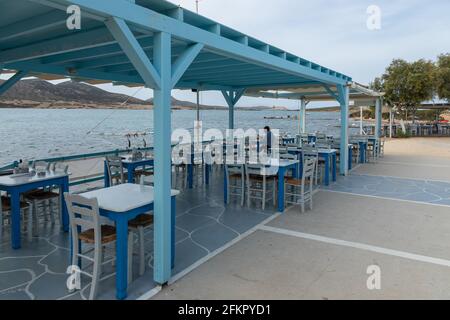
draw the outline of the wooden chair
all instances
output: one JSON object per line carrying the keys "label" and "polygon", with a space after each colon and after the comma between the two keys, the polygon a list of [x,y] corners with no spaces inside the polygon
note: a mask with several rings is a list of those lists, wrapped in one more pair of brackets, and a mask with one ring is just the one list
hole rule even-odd
{"label": "wooden chair", "polygon": [[106,157],[106,162],[109,179],[110,186],[126,183],[127,179],[125,174],[123,165],[121,157]]}
{"label": "wooden chair", "polygon": [[[47,221],[49,216],[52,224],[55,224],[55,215],[57,216],[61,226],[62,226],[62,212],[61,208],[62,200],[62,196],[59,192],[58,188],[51,186],[49,188],[34,190],[25,194],[24,196],[25,200],[31,204],[34,217],[35,226],[36,230],[39,223],[39,209],[43,210],[44,219]],[[62,173],[67,174],[69,169],[68,165],[61,163],[53,163],[48,166],[49,170],[56,173]]]}
{"label": "wooden chair", "polygon": [[[116,242],[116,231],[115,227],[108,225],[102,225],[97,199],[88,199],[78,195],[64,193],[64,195],[69,215],[73,249],[72,264],[74,266],[78,265],[78,261],[83,259],[92,263],[85,268],[93,266],[93,272],[91,274],[81,268],[80,272],[92,279],[89,300],[96,299],[99,282],[108,277],[101,278],[102,272],[102,268],[105,264],[114,263],[116,259],[114,249],[110,257],[105,256],[108,247]],[[132,263],[133,241],[132,233],[129,233],[128,246],[128,282],[130,283],[132,279]],[[94,248],[83,252],[79,245],[79,241]],[[93,257],[88,255],[93,252]]]}
{"label": "wooden chair", "polygon": [[308,157],[304,157],[303,166],[303,174],[302,179],[294,179],[290,178],[285,180],[285,201],[286,205],[292,204],[293,205],[301,205],[301,212],[304,213],[305,211],[305,205],[308,201],[311,211],[313,208],[313,197],[314,185],[315,173],[317,158],[313,156],[314,157],[310,157],[306,156]]}
{"label": "wooden chair", "polygon": [[241,164],[242,165],[225,165],[225,172],[227,184],[227,204],[230,204],[230,196],[237,196],[241,198],[241,206],[244,206],[245,198],[245,166]]}
{"label": "wooden chair", "polygon": [[[3,229],[5,225],[5,222],[9,221],[9,225],[11,225],[11,209],[12,211],[11,199],[7,196],[2,196],[0,193],[0,241],[3,236]],[[26,225],[27,236],[29,241],[32,241],[33,217],[30,205],[27,202],[21,201],[20,204],[21,217],[22,221],[27,221],[27,224],[22,226],[25,227]]]}
{"label": "wooden chair", "polygon": [[262,165],[255,165],[247,164],[245,167],[247,190],[247,206],[250,207],[252,199],[261,200],[262,204],[262,209],[265,210],[266,202],[272,200],[275,208],[276,205],[276,182],[277,176],[271,169],[266,167]]}

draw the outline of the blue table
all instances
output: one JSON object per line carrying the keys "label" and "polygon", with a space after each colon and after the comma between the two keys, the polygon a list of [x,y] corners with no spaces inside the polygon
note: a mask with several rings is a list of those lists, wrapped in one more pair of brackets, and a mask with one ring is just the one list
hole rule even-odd
{"label": "blue table", "polygon": [[[11,240],[13,249],[21,249],[21,234],[20,199],[20,194],[41,188],[59,186],[60,190],[60,195],[62,196],[64,192],[69,192],[69,175],[66,173],[48,171],[44,177],[39,177],[31,173],[29,174],[2,176],[0,178],[0,191],[4,191],[11,195],[11,200],[12,209],[11,216]],[[69,231],[69,220],[66,206],[64,201],[61,200],[62,220],[62,227],[65,233]]]}
{"label": "blue table", "polygon": [[[129,183],[134,183],[135,181],[134,175],[137,168],[149,166],[150,167],[154,167],[154,159],[133,160],[129,157],[124,157],[122,162],[123,166],[127,171],[127,178]],[[108,173],[107,163],[108,162],[104,161],[104,182],[105,188],[110,187],[109,172]]]}
{"label": "blue table", "polygon": [[[128,222],[140,215],[154,210],[154,200],[153,187],[146,186],[142,186],[135,184],[123,184],[112,187],[93,191],[81,194],[83,196],[90,199],[97,198],[99,206],[100,214],[115,222],[117,236],[116,243],[116,295],[117,299],[122,300],[127,297],[127,289],[128,283],[127,279],[128,269]],[[176,196],[180,193],[172,189],[171,212],[171,258],[172,268],[174,267],[175,259],[175,231],[176,209]]]}
{"label": "blue table", "polygon": [[360,146],[359,147],[359,154],[360,156],[359,163],[362,164],[366,163],[366,157],[368,142],[366,141],[360,140],[358,141],[352,142],[352,144]]}

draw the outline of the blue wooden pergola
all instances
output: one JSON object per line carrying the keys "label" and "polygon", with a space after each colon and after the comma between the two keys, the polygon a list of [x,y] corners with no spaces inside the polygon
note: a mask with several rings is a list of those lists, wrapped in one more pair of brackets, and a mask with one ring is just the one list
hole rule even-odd
{"label": "blue wooden pergola", "polygon": [[[155,239],[154,280],[162,285],[171,278],[170,235],[171,213],[170,182],[171,162],[171,89],[220,90],[229,106],[229,128],[234,128],[234,107],[246,90],[257,88],[299,88],[310,85],[323,85],[335,88],[333,95],[340,102],[342,119],[341,174],[347,174],[348,140],[349,77],[343,74],[297,56],[165,1],[159,0],[2,0],[0,4],[0,70],[15,70],[16,74],[0,86],[0,95],[26,75],[50,74],[84,81],[109,82],[120,85],[141,85],[154,89],[155,193]],[[67,8],[76,4],[81,10],[81,30],[71,30],[66,26]]]}

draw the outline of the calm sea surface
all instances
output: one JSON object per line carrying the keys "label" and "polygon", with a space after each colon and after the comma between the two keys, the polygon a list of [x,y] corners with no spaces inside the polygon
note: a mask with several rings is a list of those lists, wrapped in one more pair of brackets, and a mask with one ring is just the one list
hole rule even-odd
{"label": "calm sea surface", "polygon": [[[0,109],[0,167],[20,159],[40,159],[45,158],[120,149],[127,147],[126,133],[145,132],[149,134],[146,138],[148,145],[152,145],[153,119],[153,112],[146,110],[50,110],[28,109]],[[295,116],[297,112],[275,111],[237,111],[235,115],[235,124],[236,128],[248,129],[253,128],[258,130],[268,125],[275,129],[295,135],[298,131],[298,120],[290,119],[268,119],[264,117]],[[307,132],[319,131],[339,135],[339,112],[313,112],[307,114]],[[201,111],[201,117],[204,129],[214,128],[225,130],[228,125],[228,111]],[[192,131],[196,115],[195,111],[173,111],[172,116],[172,129],[185,128]],[[132,142],[136,145],[143,146],[142,137]]]}

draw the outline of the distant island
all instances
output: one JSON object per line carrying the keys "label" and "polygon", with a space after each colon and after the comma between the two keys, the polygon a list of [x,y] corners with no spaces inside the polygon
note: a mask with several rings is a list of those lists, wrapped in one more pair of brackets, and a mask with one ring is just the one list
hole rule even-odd
{"label": "distant island", "polygon": [[[47,109],[120,109],[143,110],[153,109],[153,98],[146,101],[125,95],[108,92],[97,87],[80,82],[69,81],[55,84],[39,79],[28,79],[19,82],[2,95],[0,97],[0,108],[24,108]],[[172,110],[196,110],[196,104],[191,102],[178,100],[172,97]],[[289,111],[284,107],[275,107],[257,106],[255,107],[247,107],[235,108],[239,110],[252,111],[274,110]],[[205,110],[228,110],[228,108],[223,106],[200,105],[200,109]],[[0,85],[3,81],[4,80],[0,80]]]}

